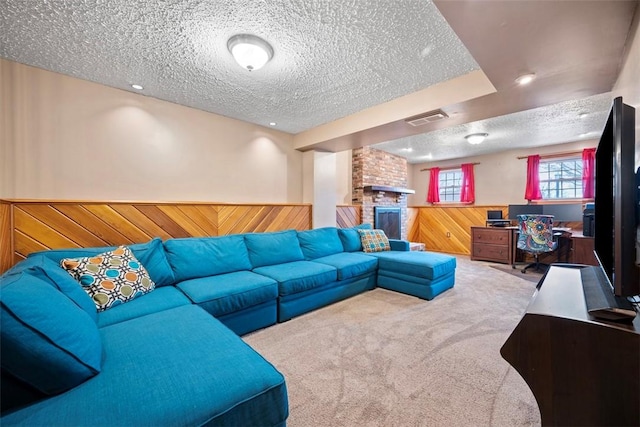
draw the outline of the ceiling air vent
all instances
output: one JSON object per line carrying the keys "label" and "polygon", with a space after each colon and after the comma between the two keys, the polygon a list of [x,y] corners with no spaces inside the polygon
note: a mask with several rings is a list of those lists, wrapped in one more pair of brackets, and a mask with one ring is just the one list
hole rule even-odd
{"label": "ceiling air vent", "polygon": [[405,119],[405,122],[412,126],[416,127],[420,126],[439,120],[443,119],[449,116],[441,110],[435,110],[430,112],[412,117]]}

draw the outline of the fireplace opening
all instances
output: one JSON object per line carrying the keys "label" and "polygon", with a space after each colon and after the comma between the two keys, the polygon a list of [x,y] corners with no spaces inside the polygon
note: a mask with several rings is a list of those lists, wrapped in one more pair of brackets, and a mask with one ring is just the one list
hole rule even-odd
{"label": "fireplace opening", "polygon": [[401,239],[401,208],[391,207],[374,207],[374,228],[383,230],[389,239]]}

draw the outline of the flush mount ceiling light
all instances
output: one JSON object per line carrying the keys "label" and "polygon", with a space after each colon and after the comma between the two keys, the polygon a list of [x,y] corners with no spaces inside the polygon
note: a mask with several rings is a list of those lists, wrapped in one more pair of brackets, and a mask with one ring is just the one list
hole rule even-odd
{"label": "flush mount ceiling light", "polygon": [[530,74],[525,74],[518,77],[515,81],[520,85],[526,85],[532,82],[535,78],[536,77],[534,73],[528,73]]}
{"label": "flush mount ceiling light", "polygon": [[474,133],[476,134],[472,134],[465,136],[465,138],[470,144],[475,145],[482,143],[488,135],[487,133]]}
{"label": "flush mount ceiling light", "polygon": [[264,40],[256,36],[247,34],[239,34],[232,37],[228,40],[227,46],[237,63],[244,68],[250,71],[262,68],[273,56],[273,48]]}

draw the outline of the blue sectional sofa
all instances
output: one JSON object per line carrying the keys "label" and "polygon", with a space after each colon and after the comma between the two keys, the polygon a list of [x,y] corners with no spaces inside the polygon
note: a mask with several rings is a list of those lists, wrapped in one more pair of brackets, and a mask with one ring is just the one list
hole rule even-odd
{"label": "blue sectional sofa", "polygon": [[62,260],[89,259],[117,248],[86,248],[35,252],[0,277],[0,298],[2,385],[2,425],[187,425],[284,426],[289,412],[285,378],[269,363],[237,336],[266,327],[378,286],[430,299],[454,285],[455,257],[427,252],[409,252],[408,241],[389,240],[391,251],[363,253],[358,228],[371,228],[366,225],[349,229],[330,227],[298,232],[294,230],[213,237],[159,240],[128,246],[137,263],[143,265],[156,286],[153,290],[100,312],[77,280],[60,266]]}

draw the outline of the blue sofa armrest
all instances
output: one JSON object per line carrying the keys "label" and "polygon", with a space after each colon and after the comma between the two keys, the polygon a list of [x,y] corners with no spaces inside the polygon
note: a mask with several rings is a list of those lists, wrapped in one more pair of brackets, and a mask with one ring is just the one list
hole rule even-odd
{"label": "blue sofa armrest", "polygon": [[389,239],[391,250],[398,251],[408,251],[410,250],[410,246],[409,241],[396,239]]}

